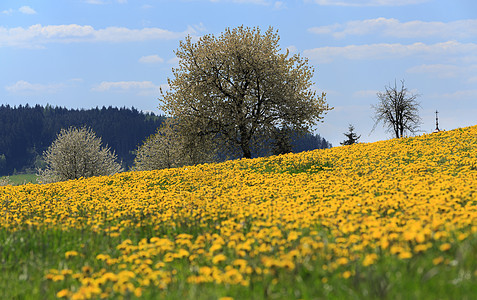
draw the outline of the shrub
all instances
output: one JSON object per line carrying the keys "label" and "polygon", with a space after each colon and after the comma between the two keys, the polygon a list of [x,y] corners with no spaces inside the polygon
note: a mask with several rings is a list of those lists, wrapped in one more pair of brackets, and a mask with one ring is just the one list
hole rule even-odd
{"label": "shrub", "polygon": [[212,162],[216,160],[216,155],[212,141],[208,137],[196,135],[182,131],[180,125],[175,123],[172,119],[167,119],[157,132],[149,137],[137,151],[132,170],[136,171],[162,169]]}
{"label": "shrub", "polygon": [[97,137],[93,131],[89,128],[84,127],[80,128],[71,127],[66,130],[62,129],[53,143],[43,154],[43,158],[46,164],[46,168],[38,170],[39,182],[45,183],[69,180],[72,179],[78,179],[82,177],[88,177],[106,175],[111,175],[121,171],[121,165],[116,161],[117,157],[114,152],[111,152],[109,147],[102,147],[102,143],[101,138]]}

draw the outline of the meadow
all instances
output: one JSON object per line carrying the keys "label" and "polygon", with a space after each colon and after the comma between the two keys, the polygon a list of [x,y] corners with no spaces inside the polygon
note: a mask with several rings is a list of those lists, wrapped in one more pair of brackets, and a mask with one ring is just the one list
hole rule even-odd
{"label": "meadow", "polygon": [[38,183],[37,180],[37,175],[35,174],[17,174],[19,175],[15,175],[0,177],[0,185],[8,185],[6,184],[15,185],[19,185],[29,183]]}
{"label": "meadow", "polygon": [[477,126],[433,134],[271,157],[146,172],[127,172],[108,177],[97,177],[44,185],[32,184],[0,187],[0,299],[7,299],[276,299],[473,299],[477,293]]}

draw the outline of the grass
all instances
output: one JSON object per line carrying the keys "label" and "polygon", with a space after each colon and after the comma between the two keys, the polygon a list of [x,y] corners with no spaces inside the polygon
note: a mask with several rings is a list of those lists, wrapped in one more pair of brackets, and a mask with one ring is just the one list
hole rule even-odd
{"label": "grass", "polygon": [[37,175],[35,174],[19,174],[17,175],[5,176],[0,178],[0,182],[5,182],[6,184],[17,185],[21,185],[29,183],[33,183],[34,184],[38,183],[37,180]]}
{"label": "grass", "polygon": [[158,171],[123,173],[108,177],[98,177],[45,185],[0,186],[0,299],[100,299],[221,299],[355,299],[473,299],[477,293],[477,147],[475,142],[476,126],[432,135],[265,158]]}

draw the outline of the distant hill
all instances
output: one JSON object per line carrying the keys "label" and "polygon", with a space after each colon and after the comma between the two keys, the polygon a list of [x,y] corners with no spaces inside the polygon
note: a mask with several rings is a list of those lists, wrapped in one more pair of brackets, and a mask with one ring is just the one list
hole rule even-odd
{"label": "distant hill", "polygon": [[[155,133],[166,117],[158,116],[151,113],[144,113],[134,108],[119,108],[107,107],[88,109],[69,109],[61,107],[53,107],[49,105],[45,107],[39,105],[31,106],[27,105],[14,107],[7,105],[0,105],[0,176],[9,175],[16,173],[33,173],[42,163],[41,156],[54,140],[61,129],[72,126],[79,127],[84,126],[91,127],[97,136],[101,137],[104,145],[108,145],[116,153],[126,169],[132,166],[135,156],[134,152],[148,136]],[[318,134],[306,134],[292,137],[292,149],[295,153],[309,150],[330,148],[331,144]]]}
{"label": "distant hill", "polygon": [[106,107],[83,110],[48,106],[44,107],[37,105],[33,107],[28,105],[13,107],[6,105],[0,106],[0,175],[9,175],[15,172],[34,172],[35,168],[41,163],[39,158],[55,139],[57,134],[62,128],[88,126],[102,139],[104,145],[108,145],[120,158],[126,168],[130,166],[134,159],[134,151],[149,135],[153,134],[161,124],[165,117],[141,112],[136,109]]}

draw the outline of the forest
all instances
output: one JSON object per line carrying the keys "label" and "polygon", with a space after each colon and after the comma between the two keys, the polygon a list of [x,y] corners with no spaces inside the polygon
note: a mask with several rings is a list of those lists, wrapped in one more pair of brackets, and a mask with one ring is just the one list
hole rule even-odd
{"label": "forest", "polygon": [[[134,108],[98,107],[91,109],[70,109],[62,107],[55,107],[48,105],[44,107],[40,105],[31,106],[27,104],[18,106],[0,105],[0,176],[22,173],[34,173],[43,163],[41,157],[43,153],[52,143],[61,129],[72,126],[79,127],[85,126],[91,128],[98,136],[102,138],[103,144],[111,148],[122,162],[125,171],[133,164],[136,150],[148,136],[155,133],[166,117],[151,113],[145,113]],[[300,152],[309,150],[330,148],[332,145],[318,134],[307,134],[300,136],[293,136],[292,141],[293,152]]]}

